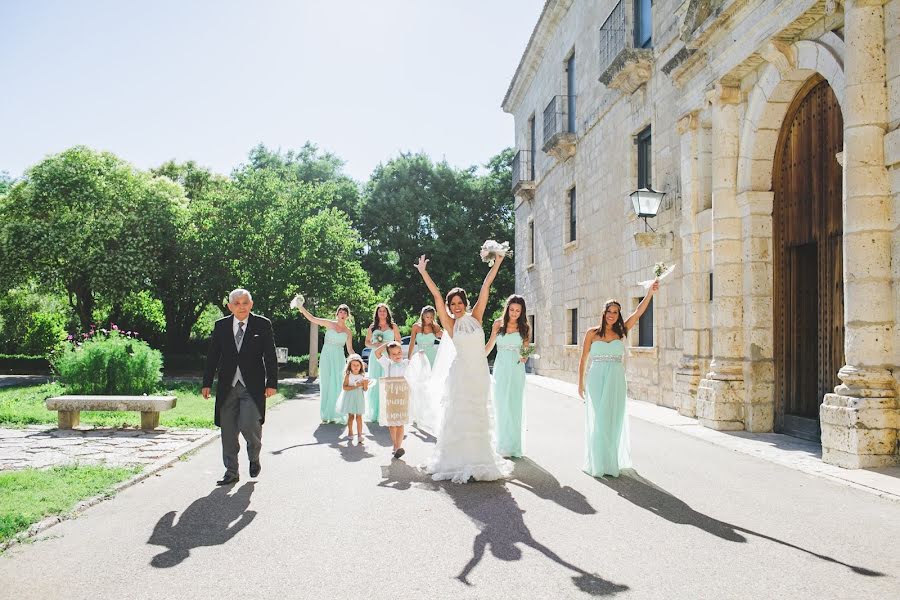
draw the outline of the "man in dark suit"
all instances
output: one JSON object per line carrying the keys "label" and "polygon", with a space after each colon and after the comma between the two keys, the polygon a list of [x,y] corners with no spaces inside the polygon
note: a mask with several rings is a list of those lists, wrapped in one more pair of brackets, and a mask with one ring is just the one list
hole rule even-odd
{"label": "man in dark suit", "polygon": [[205,368],[201,392],[205,399],[209,397],[214,375],[218,371],[215,405],[215,424],[220,427],[224,462],[226,473],[216,485],[228,485],[239,481],[238,461],[239,445],[238,432],[244,436],[250,463],[250,477],[259,476],[262,425],[265,419],[266,399],[277,392],[277,363],[272,326],[269,319],[250,313],[253,303],[251,293],[244,289],[236,289],[230,293],[228,307],[233,315],[216,321],[211,337]]}

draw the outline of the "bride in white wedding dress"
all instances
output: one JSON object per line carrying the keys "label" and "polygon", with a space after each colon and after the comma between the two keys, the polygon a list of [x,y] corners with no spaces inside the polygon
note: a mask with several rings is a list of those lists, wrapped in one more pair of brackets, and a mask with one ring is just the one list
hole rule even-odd
{"label": "bride in white wedding dress", "polygon": [[465,290],[453,287],[444,299],[426,269],[428,261],[423,254],[415,265],[433,296],[438,315],[447,334],[442,341],[435,363],[433,384],[431,394],[434,400],[441,399],[436,409],[438,419],[434,426],[437,441],[432,455],[423,467],[436,480],[451,480],[456,483],[466,483],[471,477],[482,482],[508,477],[512,472],[514,465],[497,454],[492,443],[493,419],[489,368],[484,350],[485,342],[481,321],[487,304],[491,284],[496,276],[503,257],[497,258],[484,280],[476,303],[469,314]]}

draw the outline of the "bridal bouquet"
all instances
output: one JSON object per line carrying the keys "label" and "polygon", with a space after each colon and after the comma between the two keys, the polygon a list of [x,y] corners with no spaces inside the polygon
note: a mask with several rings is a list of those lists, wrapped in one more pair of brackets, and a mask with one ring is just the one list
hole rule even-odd
{"label": "bridal bouquet", "polygon": [[659,262],[654,265],[654,279],[639,282],[637,283],[646,289],[651,287],[655,281],[662,281],[674,272],[675,268],[675,265],[667,265],[663,262]]}
{"label": "bridal bouquet", "polygon": [[383,333],[380,332],[373,335],[373,339],[376,343],[380,344],[384,342],[385,341],[385,337]]}
{"label": "bridal bouquet", "polygon": [[503,256],[503,257],[513,254],[509,249],[509,242],[498,243],[497,241],[489,239],[485,241],[480,250],[480,256],[483,262],[485,262],[492,267],[497,258]]}
{"label": "bridal bouquet", "polygon": [[290,308],[294,309],[294,308],[298,309],[305,304],[305,299],[302,294],[298,294],[290,301]]}

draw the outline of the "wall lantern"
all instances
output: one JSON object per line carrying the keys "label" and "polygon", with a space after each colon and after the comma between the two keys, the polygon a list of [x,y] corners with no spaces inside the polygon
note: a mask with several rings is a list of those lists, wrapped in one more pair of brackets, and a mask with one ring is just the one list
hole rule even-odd
{"label": "wall lantern", "polygon": [[663,197],[666,193],[656,191],[651,188],[640,188],[629,195],[632,201],[634,210],[637,216],[644,219],[645,225],[645,230],[656,231],[648,226],[647,218],[656,217]]}

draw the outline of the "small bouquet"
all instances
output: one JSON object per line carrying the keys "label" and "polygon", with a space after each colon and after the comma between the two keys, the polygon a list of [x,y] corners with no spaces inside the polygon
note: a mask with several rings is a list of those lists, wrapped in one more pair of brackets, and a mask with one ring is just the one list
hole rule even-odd
{"label": "small bouquet", "polygon": [[532,358],[539,359],[540,355],[536,354],[536,349],[534,345],[525,346],[523,345],[520,349],[520,357],[525,359]]}
{"label": "small bouquet", "polygon": [[654,279],[638,282],[644,289],[648,289],[657,281],[661,282],[675,270],[675,265],[668,265],[662,262],[657,262],[654,266]]}
{"label": "small bouquet", "polygon": [[497,258],[513,254],[509,249],[509,242],[498,243],[497,241],[489,239],[485,241],[480,250],[480,256],[483,262],[487,262],[489,266],[493,266]]}
{"label": "small bouquet", "polygon": [[290,301],[290,308],[294,309],[294,308],[298,309],[305,304],[305,299],[302,294],[298,294]]}
{"label": "small bouquet", "polygon": [[373,335],[373,339],[376,343],[380,344],[384,342],[385,341],[385,337],[383,333],[379,332]]}

